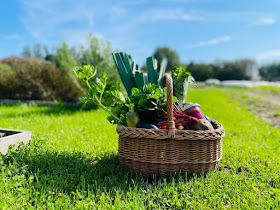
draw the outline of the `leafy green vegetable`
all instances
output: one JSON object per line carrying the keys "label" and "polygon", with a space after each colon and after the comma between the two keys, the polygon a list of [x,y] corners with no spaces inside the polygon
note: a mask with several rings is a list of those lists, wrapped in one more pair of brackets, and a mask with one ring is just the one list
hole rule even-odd
{"label": "leafy green vegetable", "polygon": [[148,57],[146,60],[146,65],[148,74],[141,71],[138,64],[137,64],[133,61],[131,56],[123,52],[116,52],[118,53],[113,53],[113,57],[116,65],[123,84],[129,96],[131,95],[131,90],[134,86],[141,89],[144,85],[148,85],[150,83],[160,85],[158,86],[163,87],[163,83],[162,83],[164,75],[166,70],[167,64],[167,59],[163,59],[160,66],[160,70],[157,64],[157,60],[152,57]]}
{"label": "leafy green vegetable", "polygon": [[165,58],[163,58],[161,62],[160,69],[158,75],[157,84],[162,87],[163,87],[163,80],[164,76],[167,66],[167,59]]}
{"label": "leafy green vegetable", "polygon": [[[153,72],[148,75],[140,71],[139,66],[132,60],[131,56],[124,53],[115,53],[113,55],[121,77],[128,94],[128,96],[125,100],[120,90],[120,88],[107,82],[108,77],[106,72],[99,78],[94,78],[97,69],[92,66],[85,66],[74,69],[74,72],[77,77],[85,82],[88,88],[87,96],[80,99],[82,103],[88,103],[92,101],[94,103],[110,114],[108,118],[109,121],[114,124],[119,123],[126,125],[126,113],[129,112],[128,105],[134,104],[135,108],[135,111],[148,111],[163,110],[166,106],[166,89],[158,85],[162,80],[165,67],[161,67],[160,73],[161,77],[157,79],[156,64],[156,60],[151,57],[148,60],[154,63],[149,67]],[[153,82],[153,84],[149,83],[148,76]],[[177,101],[176,97],[173,98],[174,102]]]}
{"label": "leafy green vegetable", "polygon": [[123,84],[129,96],[131,94],[131,90],[134,86],[135,88],[135,82],[134,77],[132,73],[132,57],[124,53],[113,53],[113,57],[118,70],[120,76]]}
{"label": "leafy green vegetable", "polygon": [[173,67],[172,70],[173,86],[173,95],[177,97],[180,105],[183,106],[183,104],[186,100],[187,96],[188,83],[190,83],[194,81],[194,79],[191,75],[191,73],[186,70],[187,69],[177,67]]}
{"label": "leafy green vegetable", "polygon": [[[84,67],[79,67],[73,70],[75,75],[80,79],[84,81],[86,84],[88,88],[88,93],[86,97],[81,98],[81,102],[86,103],[90,102],[91,101],[100,107],[111,115],[111,119],[114,123],[123,122],[123,119],[121,119],[121,114],[119,111],[114,113],[110,109],[106,107],[106,105],[110,105],[115,102],[116,102],[115,107],[123,106],[124,100],[123,102],[123,97],[121,93],[117,88],[112,85],[109,89],[107,85],[107,80],[108,76],[106,72],[105,71],[101,77],[102,78],[97,78],[93,81],[90,83],[89,81],[95,76],[96,72],[96,68],[93,66],[82,66]],[[103,98],[104,95],[106,95],[106,99]],[[106,90],[107,87],[107,92]]]}
{"label": "leafy green vegetable", "polygon": [[157,64],[157,60],[152,57],[148,57],[146,60],[146,66],[148,74],[148,76],[150,83],[155,84],[157,84],[157,70],[158,66]]}
{"label": "leafy green vegetable", "polygon": [[135,76],[136,86],[138,88],[142,88],[144,86],[145,82],[144,81],[144,77],[143,72],[142,72],[138,70],[136,72],[135,70],[134,78]]}
{"label": "leafy green vegetable", "polygon": [[[130,101],[135,104],[135,107],[137,111],[143,111],[150,110],[148,111],[154,110],[158,110],[163,111],[163,110],[166,106],[166,100],[167,102],[166,93],[166,88],[162,88],[156,84],[153,84],[149,83],[148,85],[144,85],[142,89],[134,88],[132,90],[132,94],[130,98]],[[178,101],[176,97],[173,98],[174,102]]]}

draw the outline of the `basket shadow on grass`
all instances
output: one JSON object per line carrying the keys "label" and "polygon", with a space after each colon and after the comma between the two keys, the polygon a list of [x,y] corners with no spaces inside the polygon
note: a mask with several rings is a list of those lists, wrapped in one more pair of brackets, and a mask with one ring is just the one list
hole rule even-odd
{"label": "basket shadow on grass", "polygon": [[200,175],[192,174],[174,174],[166,176],[150,177],[143,177],[138,174],[130,172],[122,167],[119,161],[118,155],[110,153],[106,154],[102,157],[93,159],[88,157],[84,154],[79,152],[74,153],[43,151],[37,148],[33,148],[29,145],[21,145],[18,150],[11,150],[6,156],[2,156],[5,165],[11,164],[16,165],[11,176],[17,175],[23,172],[27,180],[31,176],[35,177],[32,184],[35,189],[41,192],[61,192],[69,194],[79,191],[104,192],[111,192],[113,197],[115,191],[120,190],[127,192],[131,190],[131,187],[141,187],[145,188],[149,185],[156,185],[159,183],[175,181],[175,183],[181,181],[188,181]]}

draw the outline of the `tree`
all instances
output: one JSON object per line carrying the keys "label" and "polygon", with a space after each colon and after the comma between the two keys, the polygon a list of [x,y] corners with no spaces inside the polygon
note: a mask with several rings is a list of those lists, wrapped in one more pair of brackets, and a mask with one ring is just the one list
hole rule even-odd
{"label": "tree", "polygon": [[191,62],[191,63],[187,65],[187,69],[191,72],[192,76],[198,81],[204,81],[211,78],[216,78],[220,80],[249,80],[247,79],[258,80],[259,78],[258,66],[257,64],[254,60],[248,59],[240,59],[235,61],[229,62],[227,61],[217,60],[212,64],[195,63]]}
{"label": "tree", "polygon": [[260,75],[261,75],[263,79],[268,80],[276,80],[274,81],[280,80],[280,64],[278,63],[271,63],[273,64],[268,64],[261,67],[260,70]]}
{"label": "tree", "polygon": [[29,45],[27,45],[23,47],[23,50],[21,54],[23,57],[29,57],[27,58],[32,57],[31,50]]}
{"label": "tree", "polygon": [[258,65],[256,61],[252,59],[246,58],[242,58],[244,59],[239,59],[235,61],[236,63],[240,65],[240,67],[247,77],[249,77],[250,80],[259,80],[260,78],[258,67]]}
{"label": "tree", "polygon": [[[64,68],[70,70],[71,70],[75,67],[79,65],[80,65],[80,63],[78,59],[74,56],[72,52],[69,48],[66,42],[63,42],[59,48],[57,50],[56,54],[58,63],[58,67]],[[56,61],[56,58],[55,59]]]}
{"label": "tree", "polygon": [[157,59],[159,67],[160,67],[160,64],[163,58],[167,58],[168,62],[167,65],[167,71],[171,71],[171,69],[175,66],[180,66],[179,56],[178,55],[176,51],[171,49],[168,47],[158,47],[155,51],[153,55],[155,59]]}
{"label": "tree", "polygon": [[250,78],[250,76],[248,76],[245,62],[243,62],[236,60],[236,61],[224,63],[226,64],[224,66],[219,73],[216,78],[220,80],[249,80]]}
{"label": "tree", "polygon": [[213,65],[214,64],[206,64],[202,63],[196,64],[192,62],[186,66],[186,69],[191,72],[192,76],[194,77],[196,81],[204,81],[210,78],[216,78],[219,71],[219,69],[218,67]]}
{"label": "tree", "polygon": [[45,56],[45,60],[55,63],[57,67],[59,67],[59,63],[58,56],[54,54],[48,54]]}
{"label": "tree", "polygon": [[41,50],[41,45],[38,43],[34,45],[33,48],[33,57],[35,58],[42,59],[43,57]]}
{"label": "tree", "polygon": [[45,55],[46,57],[49,53],[48,46],[46,45],[44,45],[44,49]]}
{"label": "tree", "polygon": [[80,46],[77,53],[77,51],[75,51],[76,56],[79,56],[80,63],[83,65],[89,65],[87,64],[94,65],[98,70],[99,68],[98,75],[99,77],[105,70],[108,74],[108,77],[110,81],[115,82],[120,80],[119,77],[112,55],[112,51],[110,42],[106,41],[105,42],[97,38],[92,36],[92,34],[88,34],[88,41],[87,46]]}

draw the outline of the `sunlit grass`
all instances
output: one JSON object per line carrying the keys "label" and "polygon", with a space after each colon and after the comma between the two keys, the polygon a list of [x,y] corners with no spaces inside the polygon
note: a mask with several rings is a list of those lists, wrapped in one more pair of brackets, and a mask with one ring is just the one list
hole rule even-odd
{"label": "sunlit grass", "polygon": [[0,106],[0,127],[33,131],[34,136],[31,144],[16,151],[11,150],[8,155],[0,157],[1,166],[0,179],[0,208],[37,208],[42,209],[51,208],[64,209],[73,208],[77,209],[92,208],[132,208],[136,209],[153,208],[189,208],[198,209],[207,208],[211,209],[228,207],[234,209],[243,208],[260,209],[279,208],[280,204],[280,157],[280,131],[267,125],[256,116],[248,112],[247,109],[233,101],[223,90],[212,88],[210,89],[192,89],[189,94],[189,101],[200,103],[203,113],[222,123],[226,131],[223,148],[223,158],[220,164],[220,171],[210,173],[205,176],[192,176],[185,174],[157,178],[150,182],[135,174],[128,174],[126,170],[121,167],[117,155],[117,135],[114,125],[109,124],[106,120],[107,114],[100,110],[87,111],[71,109],[59,106],[54,108],[22,105],[18,106]]}

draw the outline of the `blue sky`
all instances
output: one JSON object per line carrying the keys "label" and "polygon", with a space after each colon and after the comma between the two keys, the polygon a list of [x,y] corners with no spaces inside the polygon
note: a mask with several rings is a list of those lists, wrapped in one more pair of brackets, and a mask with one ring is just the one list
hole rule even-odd
{"label": "blue sky", "polygon": [[98,37],[111,42],[113,48],[130,53],[140,64],[144,62],[145,58],[151,55],[157,46],[169,46],[177,51],[182,62],[196,61],[211,62],[220,59],[232,60],[237,58],[248,57],[253,58],[262,63],[276,60],[280,60],[280,1],[276,0],[265,1],[259,0],[237,0],[231,1],[219,0],[110,0],[19,0],[2,1],[0,9],[0,59],[12,55],[20,55],[23,47],[28,44],[41,43],[53,47],[64,40],[72,46],[84,44],[89,32]]}

